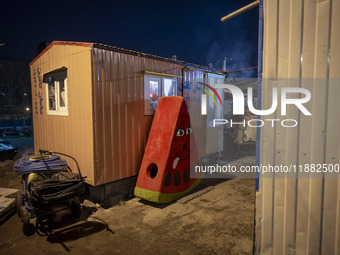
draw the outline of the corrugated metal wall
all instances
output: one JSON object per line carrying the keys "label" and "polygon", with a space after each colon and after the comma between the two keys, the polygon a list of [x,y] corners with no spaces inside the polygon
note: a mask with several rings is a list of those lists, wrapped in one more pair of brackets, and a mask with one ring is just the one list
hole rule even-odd
{"label": "corrugated metal wall", "polygon": [[[312,94],[312,99],[305,105],[311,112],[313,116],[309,117],[302,115],[295,109],[288,108],[287,117],[299,120],[299,126],[295,128],[284,128],[277,124],[274,128],[265,126],[261,128],[260,163],[276,165],[285,164],[326,163],[330,164],[339,163],[339,152],[340,138],[339,134],[340,84],[334,78],[340,78],[340,0],[264,0],[264,18],[262,103],[263,109],[268,109],[271,102],[271,87],[267,86],[270,79],[276,79],[275,85],[279,87],[286,86],[296,87],[300,86],[309,89]],[[340,181],[337,177],[332,179],[300,178],[261,178],[257,194],[256,209],[256,230],[255,251],[259,254],[340,254]],[[297,78],[286,83],[282,78]],[[279,114],[267,117],[280,118]],[[324,78],[317,80],[308,78]]]}
{"label": "corrugated metal wall", "polygon": [[184,87],[181,88],[181,94],[184,98],[188,106],[190,117],[191,124],[193,132],[195,139],[195,143],[198,149],[199,153],[201,157],[205,156],[205,151],[206,139],[202,139],[205,135],[206,126],[205,122],[206,120],[205,116],[201,116],[201,97],[202,91],[195,88],[201,85],[197,82],[202,82],[207,83],[207,74],[199,70],[191,70],[189,71],[183,72]]}
{"label": "corrugated metal wall", "polygon": [[[41,149],[56,151],[68,154],[74,157],[78,160],[83,175],[87,177],[87,182],[91,184],[94,182],[93,169],[92,106],[91,54],[91,47],[76,46],[76,44],[66,43],[63,44],[54,42],[47,50],[31,63],[32,91],[32,99],[34,134],[34,144],[36,153]],[[46,83],[42,83],[43,74],[62,67],[67,67],[69,116],[63,116],[47,115]],[[76,167],[72,160],[67,158],[73,171],[77,171]]]}
{"label": "corrugated metal wall", "polygon": [[[144,71],[149,71],[181,76],[183,66],[171,63],[116,52],[104,49],[93,48],[93,81],[94,143],[95,185],[106,183],[116,180],[132,176],[137,175],[140,167],[153,117],[144,115]],[[181,84],[182,79],[178,78],[177,85]]]}
{"label": "corrugated metal wall", "polygon": [[[213,119],[224,119],[223,108],[221,107],[217,107],[215,108],[213,100],[209,97],[207,97],[207,116],[206,114],[207,119],[205,125],[207,126],[206,129],[205,137],[208,137],[210,139],[205,139],[205,155],[213,154],[214,153],[223,151],[223,132],[224,126],[220,125],[213,128]],[[225,77],[216,75],[209,74],[207,80],[207,84],[213,87],[217,84],[223,84],[225,81]],[[220,96],[223,103],[224,100],[224,89],[216,89]],[[216,102],[218,102],[218,97],[214,94]]]}

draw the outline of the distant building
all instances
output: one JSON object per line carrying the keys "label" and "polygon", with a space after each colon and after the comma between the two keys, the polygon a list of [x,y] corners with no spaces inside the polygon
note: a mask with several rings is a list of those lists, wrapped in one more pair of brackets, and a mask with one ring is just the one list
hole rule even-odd
{"label": "distant building", "polygon": [[31,99],[30,80],[29,65],[27,61],[8,59],[2,58],[0,61],[0,120],[9,120],[13,121],[22,119],[23,118],[29,118],[31,115]]}

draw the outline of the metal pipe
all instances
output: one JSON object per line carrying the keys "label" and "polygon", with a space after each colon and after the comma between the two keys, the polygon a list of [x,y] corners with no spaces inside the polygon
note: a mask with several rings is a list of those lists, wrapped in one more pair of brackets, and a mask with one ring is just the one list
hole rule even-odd
{"label": "metal pipe", "polygon": [[173,77],[182,78],[182,76],[173,75],[164,73],[161,73],[149,71],[144,71],[144,73],[151,74],[159,75],[162,76]]}
{"label": "metal pipe", "polygon": [[221,18],[222,23],[223,22],[247,11],[253,8],[258,6],[259,4],[259,0],[257,0],[253,2],[233,12]]}
{"label": "metal pipe", "polygon": [[[263,0],[260,0],[259,17],[258,46],[258,87],[257,96],[258,94],[257,103],[257,109],[261,109],[262,87],[262,81],[263,59],[263,14]],[[256,131],[256,166],[260,166],[260,137],[261,128],[257,126]],[[255,177],[255,192],[259,191],[259,179],[260,177],[259,172],[256,172]],[[258,120],[262,116],[257,116]]]}
{"label": "metal pipe", "polygon": [[227,58],[225,57],[223,61],[222,70],[222,71],[226,71],[227,67]]}
{"label": "metal pipe", "polygon": [[250,70],[257,69],[258,67],[257,65],[256,67],[252,67],[244,69],[236,70],[225,71],[228,73],[236,72],[240,72]]}

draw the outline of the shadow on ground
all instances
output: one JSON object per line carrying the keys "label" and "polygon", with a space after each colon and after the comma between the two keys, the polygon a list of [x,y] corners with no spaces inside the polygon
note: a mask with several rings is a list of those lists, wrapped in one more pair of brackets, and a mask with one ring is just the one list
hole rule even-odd
{"label": "shadow on ground", "polygon": [[105,229],[109,232],[113,234],[115,234],[108,226],[106,223],[94,221],[82,221],[84,222],[79,222],[75,224],[65,228],[57,231],[48,235],[47,241],[53,243],[58,243],[62,245],[65,249],[65,250],[70,251],[70,250],[65,243],[68,242],[78,240],[84,237],[86,237],[95,234],[104,230]]}
{"label": "shadow on ground", "polygon": [[97,208],[93,207],[87,207],[83,206],[81,216],[77,219],[72,218],[67,210],[62,210],[45,216],[41,216],[37,219],[36,228],[36,233],[41,236],[47,236],[47,241],[51,243],[58,243],[62,245],[66,251],[70,251],[70,249],[65,243],[72,241],[78,240],[85,237],[90,236],[105,230],[112,234],[116,234],[110,228],[108,224],[103,220],[99,218],[91,215],[97,211]]}

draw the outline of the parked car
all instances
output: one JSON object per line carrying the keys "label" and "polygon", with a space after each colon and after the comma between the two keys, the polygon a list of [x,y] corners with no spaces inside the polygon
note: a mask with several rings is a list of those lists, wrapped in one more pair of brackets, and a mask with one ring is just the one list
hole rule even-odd
{"label": "parked car", "polygon": [[9,142],[2,139],[0,139],[0,151],[6,151],[15,149],[13,147]]}
{"label": "parked car", "polygon": [[33,131],[32,127],[25,127],[27,128],[23,128],[20,132],[20,136],[33,136]]}
{"label": "parked car", "polygon": [[13,160],[16,154],[16,149],[14,149],[12,145],[9,142],[2,139],[0,139],[0,161],[9,160]]}
{"label": "parked car", "polygon": [[13,137],[20,136],[20,134],[17,130],[8,128],[9,129],[3,129],[1,132],[1,136],[4,138],[9,137]]}

